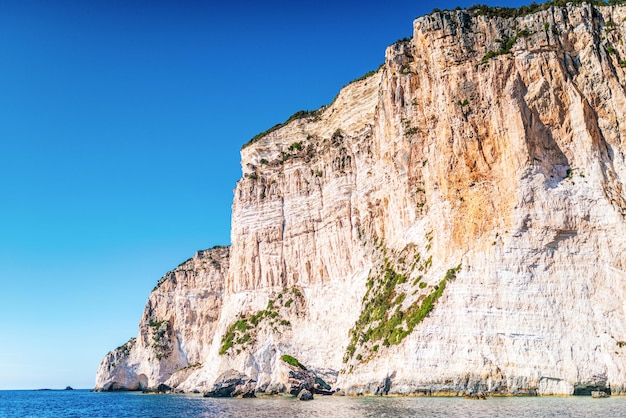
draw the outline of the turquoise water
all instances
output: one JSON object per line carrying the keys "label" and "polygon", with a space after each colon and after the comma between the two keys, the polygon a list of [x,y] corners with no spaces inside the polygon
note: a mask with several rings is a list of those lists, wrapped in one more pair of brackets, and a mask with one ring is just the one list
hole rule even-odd
{"label": "turquoise water", "polygon": [[614,397],[606,399],[593,399],[589,397],[550,397],[490,398],[484,401],[467,400],[462,398],[435,398],[425,397],[409,398],[387,397],[316,397],[314,401],[302,402],[286,397],[278,397],[262,399],[210,399],[195,395],[150,395],[138,393],[94,393],[84,390],[69,391],[0,391],[0,418],[26,417],[49,418],[56,417],[156,417],[160,418],[177,417],[257,417],[261,418],[298,417],[512,417],[592,417],[596,416],[615,417],[626,416],[626,397]]}

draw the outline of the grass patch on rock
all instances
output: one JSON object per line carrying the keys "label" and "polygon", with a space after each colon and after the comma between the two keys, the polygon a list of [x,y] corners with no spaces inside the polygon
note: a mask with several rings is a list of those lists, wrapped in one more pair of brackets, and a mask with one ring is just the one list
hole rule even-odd
{"label": "grass patch on rock", "polygon": [[[221,355],[232,353],[238,354],[250,345],[255,343],[258,332],[262,329],[267,329],[271,328],[276,331],[281,331],[291,326],[291,322],[283,316],[285,316],[295,313],[304,305],[303,301],[304,297],[301,292],[297,287],[285,290],[274,299],[269,299],[267,305],[266,309],[260,310],[248,315],[241,315],[238,320],[230,324],[222,338],[219,353]],[[283,296],[289,294],[288,300]]]}
{"label": "grass patch on rock", "polygon": [[[424,259],[414,248],[409,251],[404,251],[399,254],[391,254],[391,251],[381,250],[382,268],[372,270],[366,284],[367,290],[362,302],[362,309],[359,317],[350,331],[350,339],[343,361],[348,364],[354,357],[358,361],[365,361],[380,350],[381,346],[387,347],[400,344],[433,309],[437,301],[444,292],[447,281],[454,279],[461,266],[449,269],[443,279],[436,284],[429,286],[422,275],[427,273],[432,265],[432,255]],[[384,247],[375,240],[375,245],[380,248]]]}
{"label": "grass patch on rock", "polygon": [[285,354],[281,356],[281,360],[290,365],[294,367],[297,367],[303,370],[307,370],[307,368],[294,357],[286,354]]}

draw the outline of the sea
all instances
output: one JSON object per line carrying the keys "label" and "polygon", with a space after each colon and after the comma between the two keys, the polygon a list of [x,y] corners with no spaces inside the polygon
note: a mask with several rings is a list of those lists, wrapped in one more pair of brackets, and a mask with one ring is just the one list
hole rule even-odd
{"label": "sea", "polygon": [[144,394],[137,392],[92,392],[88,390],[56,390],[34,391],[24,390],[8,391],[0,391],[0,418],[27,417],[48,418],[73,417],[149,417],[159,418],[180,417],[252,417],[265,418],[300,417],[452,417],[626,417],[626,397],[613,397],[602,399],[587,397],[496,397],[485,400],[472,400],[461,398],[431,397],[356,397],[316,396],[313,401],[299,401],[291,397],[282,396],[252,399],[224,399],[204,398],[200,395]]}

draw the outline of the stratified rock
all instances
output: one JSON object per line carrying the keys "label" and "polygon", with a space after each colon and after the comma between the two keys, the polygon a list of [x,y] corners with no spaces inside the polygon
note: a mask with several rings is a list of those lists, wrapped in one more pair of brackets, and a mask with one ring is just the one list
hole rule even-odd
{"label": "stratified rock", "polygon": [[95,390],[142,390],[155,387],[164,383],[173,388],[195,371],[208,354],[221,309],[224,278],[228,271],[229,247],[217,247],[211,250],[199,251],[191,258],[163,277],[152,292],[146,306],[140,323],[138,336],[109,353],[104,358],[97,373]]}
{"label": "stratified rock", "polygon": [[315,382],[314,387],[316,391],[320,390],[324,390],[329,391],[332,389],[330,385],[329,385],[321,378],[317,376],[315,378]]}
{"label": "stratified rock", "polygon": [[230,370],[218,378],[212,389],[204,394],[204,397],[234,397],[240,394],[248,393],[250,392],[245,392],[241,389],[248,383],[246,376],[239,373],[233,370]]}
{"label": "stratified rock", "polygon": [[[199,256],[170,273],[150,296],[136,341],[107,355],[98,373],[96,388],[142,388],[164,383],[183,391],[209,390],[224,372],[233,369],[256,382],[256,390],[271,393],[314,392],[316,376],[350,394],[463,394],[468,391],[489,394],[573,394],[577,388],[605,384],[615,393],[626,393],[626,183],[626,52],[621,41],[626,35],[626,6],[568,5],[510,18],[484,8],[438,12],[414,20],[412,37],[389,46],[381,69],[344,87],[331,105],[314,112],[299,112],[290,121],[255,138],[241,150],[243,176],[235,189],[230,249],[215,250]],[[286,352],[296,357],[308,370],[331,370],[324,376],[299,371],[281,361]],[[191,373],[184,367],[199,364]]]}
{"label": "stratified rock", "polygon": [[315,375],[311,371],[294,368],[294,369],[289,371],[288,389],[288,393],[289,393],[295,396],[302,392],[304,390],[309,391],[314,391],[315,383]]}
{"label": "stratified rock", "polygon": [[256,398],[255,390],[256,392],[256,380],[249,379],[243,384],[237,385],[235,389],[231,394],[230,397],[252,398]]}

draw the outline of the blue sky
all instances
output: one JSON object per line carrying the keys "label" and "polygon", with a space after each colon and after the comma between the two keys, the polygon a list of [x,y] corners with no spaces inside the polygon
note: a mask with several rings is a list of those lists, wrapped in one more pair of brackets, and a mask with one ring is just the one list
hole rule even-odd
{"label": "blue sky", "polygon": [[[253,135],[283,121],[299,109],[314,109],[330,102],[343,85],[382,64],[386,45],[411,34],[413,19],[432,10],[472,5],[473,1],[330,1],[302,2],[208,1],[108,0],[96,1],[0,0],[0,223],[0,317],[4,320],[0,351],[0,389],[92,387],[99,362],[107,352],[134,336],[148,295],[161,276],[200,249],[229,244],[230,214],[233,190],[240,175],[239,150]],[[518,6],[529,2],[484,2],[491,5]]]}

